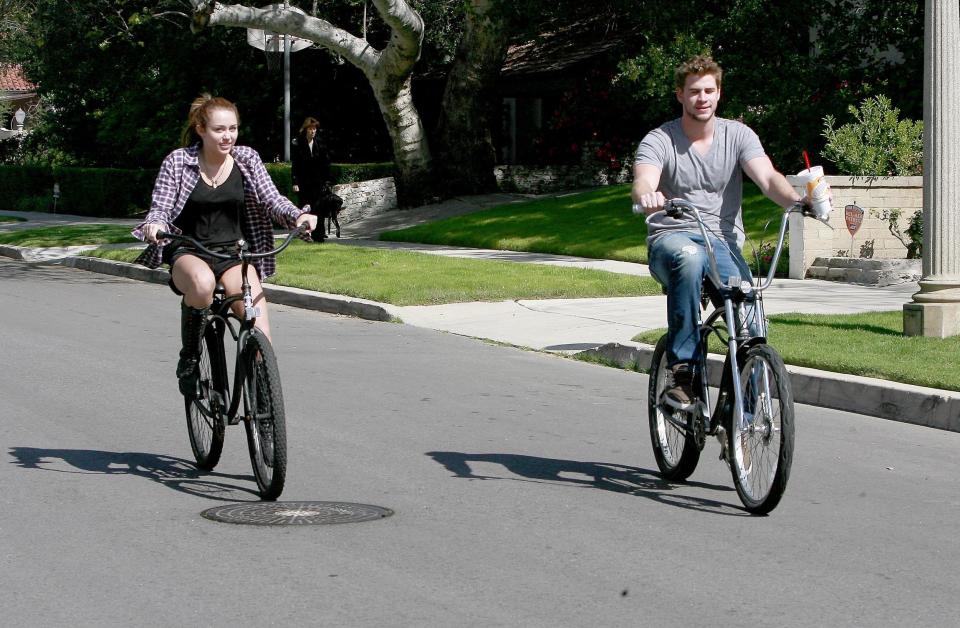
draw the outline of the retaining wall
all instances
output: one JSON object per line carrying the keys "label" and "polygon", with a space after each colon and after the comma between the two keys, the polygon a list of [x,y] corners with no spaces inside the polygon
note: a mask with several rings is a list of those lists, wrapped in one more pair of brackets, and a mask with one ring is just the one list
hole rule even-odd
{"label": "retaining wall", "polygon": [[332,190],[344,200],[343,209],[339,216],[340,224],[346,224],[364,217],[380,214],[397,208],[397,196],[395,184],[393,177],[391,177],[333,185]]}
{"label": "retaining wall", "polygon": [[515,192],[535,194],[564,191],[582,188],[632,182],[632,173],[628,167],[618,172],[614,172],[595,166],[577,164],[573,165],[549,165],[545,166],[527,165],[498,165],[493,169],[500,189],[507,192]]}
{"label": "retaining wall", "polygon": [[[923,176],[905,177],[855,177],[827,176],[833,195],[833,210],[828,225],[793,213],[790,219],[790,257],[789,278],[804,279],[817,258],[851,257],[873,259],[905,259],[907,248],[888,230],[888,222],[880,217],[881,212],[899,208],[903,212],[899,222],[901,233],[905,233],[912,215],[923,209]],[[864,210],[863,221],[854,238],[849,235],[844,216],[844,206],[854,203]],[[787,176],[788,180],[800,193],[804,193],[795,176]]]}

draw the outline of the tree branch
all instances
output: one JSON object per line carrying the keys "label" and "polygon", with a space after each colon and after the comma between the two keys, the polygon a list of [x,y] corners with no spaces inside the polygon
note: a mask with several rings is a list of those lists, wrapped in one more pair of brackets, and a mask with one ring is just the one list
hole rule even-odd
{"label": "tree branch", "polygon": [[367,42],[332,24],[325,20],[296,12],[279,9],[263,9],[233,4],[225,4],[208,0],[191,0],[195,10],[194,23],[200,19],[203,23],[201,27],[207,24],[232,27],[252,28],[288,34],[312,41],[339,54],[349,62],[368,74],[374,70],[380,57],[380,52],[371,47]]}
{"label": "tree branch", "polygon": [[425,31],[425,27],[422,17],[404,0],[372,0],[372,3],[386,24],[391,28],[392,36],[387,46],[382,53],[381,63],[391,68],[391,73],[409,74],[420,55]]}

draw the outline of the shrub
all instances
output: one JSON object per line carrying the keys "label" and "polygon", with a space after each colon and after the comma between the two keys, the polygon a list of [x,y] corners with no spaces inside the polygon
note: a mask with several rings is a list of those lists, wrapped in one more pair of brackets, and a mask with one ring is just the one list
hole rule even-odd
{"label": "shrub", "polygon": [[854,117],[855,121],[836,128],[833,116],[825,116],[823,136],[828,140],[823,155],[836,164],[841,174],[860,176],[906,176],[922,174],[923,146],[923,122],[899,119],[899,110],[891,106],[890,98],[880,95],[864,100],[859,108],[852,106],[848,110]]}
{"label": "shrub", "polygon": [[889,210],[871,210],[872,215],[887,222],[889,232],[901,242],[906,248],[906,259],[922,259],[923,231],[923,211],[916,211],[909,218],[906,232],[903,231],[900,225],[900,220],[903,216],[902,208],[894,208]]}
{"label": "shrub", "polygon": [[[56,207],[57,212],[77,215],[103,217],[130,217],[144,212],[149,206],[157,170],[138,170],[37,165],[0,165],[0,196],[8,205],[22,211],[49,211],[52,207],[54,182],[59,184],[61,195]],[[331,167],[335,184],[392,176],[395,170],[392,163],[335,164]],[[288,163],[268,163],[265,167],[281,193],[288,197],[292,195],[291,169]]]}

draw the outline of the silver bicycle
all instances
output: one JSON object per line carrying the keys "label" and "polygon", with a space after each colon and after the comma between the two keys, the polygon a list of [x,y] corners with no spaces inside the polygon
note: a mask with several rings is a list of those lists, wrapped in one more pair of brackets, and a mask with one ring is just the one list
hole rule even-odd
{"label": "silver bicycle", "polygon": [[[772,283],[785,238],[789,215],[795,212],[814,216],[807,207],[799,203],[784,211],[769,273],[762,285],[755,285],[738,277],[720,278],[711,238],[697,208],[685,200],[668,200],[664,209],[670,215],[690,214],[696,221],[704,240],[710,267],[704,282],[703,305],[706,311],[713,295],[714,309],[699,321],[700,363],[695,365],[694,390],[699,391],[698,403],[686,410],[678,410],[664,402],[663,395],[673,384],[671,371],[667,365],[667,336],[660,337],[652,357],[648,396],[650,433],[655,457],[662,476],[668,480],[683,481],[695,471],[707,436],[715,436],[721,444],[720,458],[729,465],[737,493],[747,511],[756,514],[767,514],[776,507],[786,490],[794,449],[794,413],[791,383],[782,358],[767,341],[767,322],[764,314],[762,294]],[[727,354],[721,375],[716,404],[711,407],[711,393],[707,376],[707,341],[712,333],[727,346]]]}

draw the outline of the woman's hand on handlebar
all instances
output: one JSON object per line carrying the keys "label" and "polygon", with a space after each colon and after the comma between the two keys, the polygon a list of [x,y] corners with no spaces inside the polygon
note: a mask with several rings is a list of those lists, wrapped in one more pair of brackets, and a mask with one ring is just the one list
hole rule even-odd
{"label": "woman's hand on handlebar", "polygon": [[157,242],[157,233],[166,230],[166,225],[162,223],[147,223],[141,229],[144,239],[148,243],[153,244]]}
{"label": "woman's hand on handlebar", "polygon": [[[316,231],[318,219],[316,215],[308,213],[303,213],[296,220],[296,226],[302,230],[300,231]],[[306,224],[307,228],[305,230],[302,226]]]}

